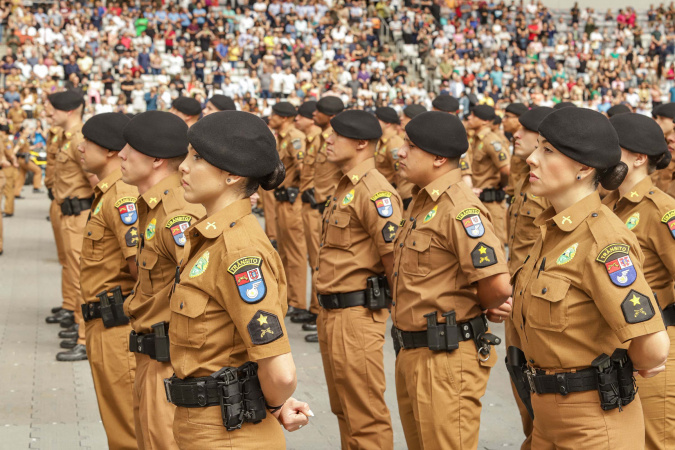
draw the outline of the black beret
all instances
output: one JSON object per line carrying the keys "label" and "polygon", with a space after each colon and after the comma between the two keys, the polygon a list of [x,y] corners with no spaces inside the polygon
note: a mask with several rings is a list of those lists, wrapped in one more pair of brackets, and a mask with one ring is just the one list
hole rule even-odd
{"label": "black beret", "polygon": [[221,111],[209,115],[201,119],[187,131],[187,139],[197,153],[205,160],[217,168],[245,177],[261,178],[274,172],[280,161],[275,138],[263,120],[251,113],[240,111]]}
{"label": "black beret", "polygon": [[427,110],[424,106],[417,104],[412,104],[408,106],[403,110],[404,114],[411,119],[422,113],[427,111]]}
{"label": "black beret", "polygon": [[337,115],[330,120],[330,124],[335,132],[344,137],[353,139],[366,140],[379,139],[382,135],[381,127],[374,115],[361,110],[347,110]]}
{"label": "black beret", "polygon": [[178,111],[184,114],[192,116],[197,116],[201,114],[202,110],[200,103],[195,98],[185,97],[181,96],[172,101],[172,107]]}
{"label": "black beret", "polygon": [[631,113],[631,109],[627,106],[625,104],[621,103],[622,104],[615,105],[611,107],[607,110],[607,114],[610,118],[618,114]]}
{"label": "black beret", "polygon": [[85,103],[83,95],[78,91],[69,90],[51,94],[47,97],[49,101],[55,109],[63,111],[71,111],[76,109]]}
{"label": "black beret", "polygon": [[458,99],[450,95],[446,94],[441,94],[436,96],[432,102],[432,106],[437,109],[441,111],[453,113],[457,112],[459,109],[459,103]]}
{"label": "black beret", "polygon": [[537,133],[541,122],[547,115],[554,111],[554,109],[549,107],[536,107],[531,110],[529,110],[520,116],[518,120],[523,127],[528,130]]}
{"label": "black beret", "polygon": [[378,119],[385,123],[400,124],[400,118],[397,112],[393,108],[389,107],[377,107],[375,114]]}
{"label": "black beret", "polygon": [[529,109],[525,104],[516,102],[517,103],[511,103],[506,107],[505,112],[509,112],[516,115],[516,116],[520,116],[527,112]]}
{"label": "black beret", "polygon": [[653,156],[659,155],[668,152],[668,147],[666,142],[663,138],[663,133],[660,127],[656,121],[650,117],[635,113],[629,113],[613,116],[610,121],[618,136],[620,146],[632,152]]}
{"label": "black beret", "polygon": [[494,108],[488,105],[478,105],[471,109],[472,114],[482,120],[493,120],[496,114]]}
{"label": "black beret", "polygon": [[418,115],[414,118],[406,125],[405,130],[409,139],[414,145],[427,152],[439,156],[450,158],[458,158],[467,151],[469,146],[466,131],[461,121],[457,116],[438,111],[429,111]]}
{"label": "black beret", "polygon": [[186,155],[188,145],[187,134],[188,126],[184,121],[174,114],[163,111],[147,111],[137,115],[127,123],[123,131],[124,140],[136,150],[148,156],[156,158],[167,159]]}
{"label": "black beret", "polygon": [[236,107],[234,101],[231,97],[223,95],[218,94],[212,96],[209,101],[216,108],[220,111],[232,110],[236,110]]}
{"label": "black beret", "polygon": [[562,108],[576,107],[576,105],[574,103],[567,101],[563,102],[561,102],[555,105],[554,105],[553,109],[555,110],[564,109]]}
{"label": "black beret", "polygon": [[291,103],[283,101],[285,102],[279,102],[273,105],[272,109],[273,113],[282,117],[295,117],[298,113],[297,109]]}
{"label": "black beret", "polygon": [[563,108],[552,112],[544,118],[539,127],[538,132],[559,151],[574,160],[585,165],[598,169],[606,169],[614,167],[620,162],[621,152],[617,134],[607,117],[600,113],[589,109],[576,108]]}
{"label": "black beret", "polygon": [[93,116],[84,124],[81,131],[85,138],[106,149],[116,151],[122,150],[126,144],[123,134],[124,127],[129,123],[130,119],[127,115],[119,112],[113,113],[104,113]]}
{"label": "black beret", "polygon": [[317,103],[316,107],[318,111],[326,115],[331,116],[337,115],[343,111],[345,107],[343,101],[339,98],[335,96],[327,96],[320,99]]}
{"label": "black beret", "polygon": [[501,125],[502,123],[502,119],[499,115],[495,115],[495,116],[492,122],[493,122],[494,125]]}
{"label": "black beret", "polygon": [[675,101],[670,103],[666,103],[658,106],[652,110],[652,115],[655,119],[658,115],[659,116],[670,118],[675,120]]}
{"label": "black beret", "polygon": [[298,114],[303,117],[311,119],[313,118],[313,114],[316,109],[317,102],[315,101],[307,101],[300,105],[298,109]]}

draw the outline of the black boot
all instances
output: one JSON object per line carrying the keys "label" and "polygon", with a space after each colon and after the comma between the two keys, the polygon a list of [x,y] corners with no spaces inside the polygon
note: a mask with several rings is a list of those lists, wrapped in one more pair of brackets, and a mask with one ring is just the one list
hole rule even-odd
{"label": "black boot", "polygon": [[66,362],[87,360],[86,348],[85,345],[80,344],[76,344],[72,349],[64,352],[57,353],[56,357],[57,361],[66,361]]}
{"label": "black boot", "polygon": [[60,323],[64,320],[68,318],[72,318],[75,316],[74,315],[73,311],[62,309],[57,313],[56,313],[51,316],[49,316],[45,319],[47,323],[51,324]]}
{"label": "black boot", "polygon": [[61,312],[62,308],[61,306],[59,306],[51,308],[51,313],[53,314],[57,314],[60,310]]}
{"label": "black boot", "polygon": [[77,338],[78,336],[78,330],[79,326],[76,324],[67,329],[63,330],[58,333],[58,337],[62,339],[70,339]]}
{"label": "black boot", "polygon": [[306,310],[301,310],[303,311],[296,314],[291,317],[291,322],[296,323],[308,323],[316,320],[317,315],[310,312]]}
{"label": "black boot", "polygon": [[69,316],[71,317],[67,317],[60,321],[60,327],[66,329],[67,329],[74,325],[75,323],[74,319],[74,315]]}
{"label": "black boot", "polygon": [[315,332],[317,331],[317,327],[316,322],[314,319],[312,322],[304,323],[302,326],[302,330],[305,331],[311,331]]}
{"label": "black boot", "polygon": [[292,307],[294,306],[289,306],[287,311],[286,316],[291,317],[295,316],[302,313],[302,312],[306,312],[306,310],[298,308]]}
{"label": "black boot", "polygon": [[60,347],[66,349],[70,349],[74,348],[77,344],[77,336],[73,339],[65,339],[60,342]]}
{"label": "black boot", "polygon": [[309,334],[305,336],[305,341],[307,342],[314,343],[319,343],[318,334],[314,333],[315,334]]}

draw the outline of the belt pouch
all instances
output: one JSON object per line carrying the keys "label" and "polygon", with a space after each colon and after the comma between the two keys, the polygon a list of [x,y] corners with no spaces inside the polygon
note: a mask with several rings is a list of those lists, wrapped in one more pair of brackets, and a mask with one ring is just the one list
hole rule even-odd
{"label": "belt pouch", "polygon": [[162,362],[166,362],[170,361],[169,344],[169,339],[167,334],[168,328],[168,324],[165,322],[159,322],[159,323],[152,325],[155,337],[155,360]]}

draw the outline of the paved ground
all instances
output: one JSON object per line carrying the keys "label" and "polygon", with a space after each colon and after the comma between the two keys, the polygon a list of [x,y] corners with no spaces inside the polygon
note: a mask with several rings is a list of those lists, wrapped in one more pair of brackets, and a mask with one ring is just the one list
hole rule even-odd
{"label": "paved ground", "polygon": [[[57,261],[50,224],[46,220],[48,201],[45,194],[34,195],[24,188],[26,199],[17,201],[15,217],[5,220],[5,253],[0,258],[0,382],[2,396],[0,411],[0,449],[106,449],[106,441],[98,411],[88,362],[60,363],[53,358],[58,349],[58,326],[45,324],[44,319],[51,307],[60,303],[60,268]],[[286,436],[289,449],[339,449],[337,423],[330,411],[318,346],[307,344],[303,338],[304,334],[297,325],[288,323],[289,334],[298,371],[298,387],[295,396],[309,402],[316,416],[306,428]],[[518,448],[520,436],[519,419],[509,388],[506,370],[501,361],[493,371],[483,405],[480,449]],[[396,449],[406,448],[396,406],[394,383],[394,353],[388,333],[385,348],[385,362],[388,387],[385,397],[392,413]],[[496,326],[496,334],[503,336],[502,326]],[[498,350],[502,359],[504,352],[503,345]]]}

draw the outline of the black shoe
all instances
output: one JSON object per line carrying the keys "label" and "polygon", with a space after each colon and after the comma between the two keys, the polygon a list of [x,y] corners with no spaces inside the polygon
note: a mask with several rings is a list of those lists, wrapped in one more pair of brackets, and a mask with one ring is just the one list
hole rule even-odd
{"label": "black shoe", "polygon": [[70,339],[77,338],[78,336],[78,331],[75,324],[75,328],[71,329],[63,330],[58,333],[58,337],[62,339]]}
{"label": "black shoe", "polygon": [[46,216],[46,219],[49,223],[51,221],[50,216]]}
{"label": "black shoe", "polygon": [[287,312],[286,316],[291,317],[293,317],[304,312],[306,312],[306,310],[289,306]]}
{"label": "black shoe", "polygon": [[19,195],[20,196],[15,196],[15,199],[24,199],[24,197],[23,197]]}
{"label": "black shoe", "polygon": [[302,324],[302,330],[305,331],[312,331],[316,332],[317,331],[317,327],[315,319],[314,321]]}
{"label": "black shoe", "polygon": [[58,307],[53,307],[51,308],[51,312],[52,314],[56,314],[63,309],[61,306],[56,306]]}
{"label": "black shoe", "polygon": [[296,323],[306,323],[315,322],[317,317],[317,315],[305,310],[301,310],[303,311],[291,317],[291,322]]}
{"label": "black shoe", "polygon": [[34,194],[44,193],[44,191],[38,188],[34,188],[33,191]]}
{"label": "black shoe", "polygon": [[57,361],[66,361],[66,362],[87,360],[86,348],[85,345],[80,344],[76,344],[72,349],[64,352],[57,353],[56,357]]}
{"label": "black shoe", "polygon": [[75,323],[74,316],[70,316],[65,318],[59,323],[61,328],[66,329],[67,329],[74,325]]}
{"label": "black shoe", "polygon": [[3,253],[3,251],[0,251],[0,257]]}
{"label": "black shoe", "polygon": [[5,213],[3,211],[2,216],[4,218],[8,218],[13,216],[15,214],[11,214]]}
{"label": "black shoe", "polygon": [[305,341],[307,342],[314,343],[319,343],[318,334],[314,333],[315,334],[309,334],[305,336]]}
{"label": "black shoe", "polygon": [[72,339],[65,339],[60,342],[60,347],[66,349],[70,349],[74,348],[77,344],[77,335]]}
{"label": "black shoe", "polygon": [[73,311],[63,309],[56,313],[51,316],[49,316],[45,319],[47,323],[51,324],[60,323],[64,320],[68,318],[72,318],[74,315]]}

